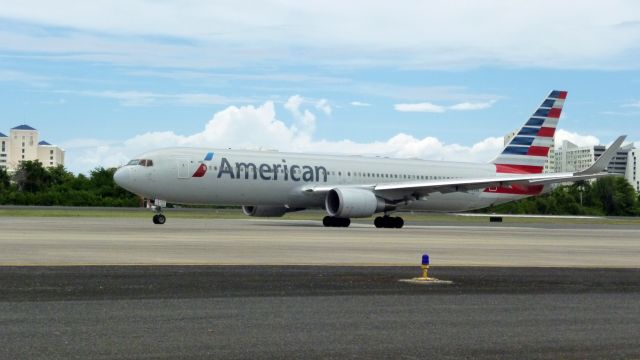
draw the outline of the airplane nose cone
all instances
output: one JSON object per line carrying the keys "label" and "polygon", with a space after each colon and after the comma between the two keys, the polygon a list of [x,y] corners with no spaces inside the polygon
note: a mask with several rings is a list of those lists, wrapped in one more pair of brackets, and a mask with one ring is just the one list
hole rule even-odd
{"label": "airplane nose cone", "polygon": [[130,185],[131,181],[131,177],[129,169],[125,167],[118,169],[114,174],[114,181],[120,186],[126,189],[128,189]]}

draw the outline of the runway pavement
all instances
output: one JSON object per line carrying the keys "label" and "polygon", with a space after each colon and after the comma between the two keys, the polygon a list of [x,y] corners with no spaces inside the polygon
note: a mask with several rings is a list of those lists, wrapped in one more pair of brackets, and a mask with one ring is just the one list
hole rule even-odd
{"label": "runway pavement", "polygon": [[[157,226],[145,219],[107,218],[31,218],[9,217],[0,219],[0,358],[59,359],[246,359],[303,358],[307,359],[438,358],[560,358],[567,359],[640,358],[640,229],[636,226],[560,225],[539,224],[457,225],[410,224],[406,229],[376,229],[360,222],[348,229],[323,228],[319,222],[279,220],[210,220],[170,219],[165,226]],[[418,261],[425,250],[432,258],[431,276],[454,281],[453,285],[419,286],[398,281],[419,275]]]}
{"label": "runway pavement", "polygon": [[455,281],[453,285],[418,286],[399,282],[418,273],[415,267],[246,266],[170,266],[102,267],[0,267],[0,358],[51,359],[282,359],[286,358],[327,359],[505,358],[600,359],[637,358],[640,354],[640,269],[497,268],[441,267],[434,269],[434,276]]}
{"label": "runway pavement", "polygon": [[5,217],[0,219],[0,265],[112,265],[223,264],[278,265],[302,264],[319,265],[412,265],[418,262],[423,252],[428,252],[435,266],[550,266],[573,267],[640,267],[640,226],[534,225],[411,225],[401,229],[376,229],[370,224],[355,224],[350,228],[325,228],[317,221],[272,220],[266,219],[220,220],[170,218],[165,225],[154,225],[148,219],[106,218],[65,218]]}

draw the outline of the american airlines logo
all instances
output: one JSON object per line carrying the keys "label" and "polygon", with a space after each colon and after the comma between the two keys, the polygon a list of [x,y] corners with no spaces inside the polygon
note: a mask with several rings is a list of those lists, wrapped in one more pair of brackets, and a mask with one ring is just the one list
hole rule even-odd
{"label": "american airlines logo", "polygon": [[[327,178],[328,172],[324,166],[294,165],[287,164],[284,158],[280,164],[271,164],[265,163],[257,164],[250,162],[235,162],[235,168],[227,158],[222,157],[218,171],[217,178],[228,177],[232,179],[259,180],[271,180],[275,181],[280,180],[288,181],[319,182],[327,182]],[[203,177],[206,173],[208,168],[205,162],[213,160],[214,152],[206,153],[204,160],[195,171],[192,177]]]}
{"label": "american airlines logo", "polygon": [[235,169],[227,159],[223,157],[221,160],[217,177],[227,176],[232,179],[250,179],[257,180],[258,176],[262,180],[272,180],[315,182],[327,182],[327,172],[326,168],[322,166],[295,165],[288,165],[284,159],[281,164],[270,164],[266,163],[256,164],[249,162],[235,162]]}

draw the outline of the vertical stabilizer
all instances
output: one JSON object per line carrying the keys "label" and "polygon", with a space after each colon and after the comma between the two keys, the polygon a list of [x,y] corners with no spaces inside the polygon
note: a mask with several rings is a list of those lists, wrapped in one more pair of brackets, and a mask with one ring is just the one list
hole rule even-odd
{"label": "vertical stabilizer", "polygon": [[566,91],[553,90],[547,97],[533,114],[519,130],[504,148],[500,154],[492,162],[496,167],[496,172],[501,173],[542,173],[544,166],[549,154],[549,149],[553,145],[555,132],[564,103],[567,95]]}

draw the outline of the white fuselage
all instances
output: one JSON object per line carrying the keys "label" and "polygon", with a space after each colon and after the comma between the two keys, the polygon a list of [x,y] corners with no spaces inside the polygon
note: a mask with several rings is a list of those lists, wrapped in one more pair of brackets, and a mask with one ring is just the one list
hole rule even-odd
{"label": "white fuselage", "polygon": [[[319,155],[288,153],[269,151],[249,151],[185,148],[173,148],[153,151],[142,155],[138,158],[152,160],[152,166],[131,165],[120,168],[117,175],[119,184],[131,191],[147,198],[165,200],[172,203],[191,204],[282,206],[291,209],[323,208],[325,198],[320,194],[304,190],[315,186],[330,187],[345,187],[359,185],[369,185],[445,179],[459,179],[485,177],[499,177],[493,164],[394,159],[375,157]],[[450,212],[477,209],[526,197],[522,195],[492,192],[492,188],[465,192],[435,193],[399,205],[397,210],[420,210]]]}

